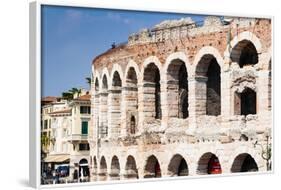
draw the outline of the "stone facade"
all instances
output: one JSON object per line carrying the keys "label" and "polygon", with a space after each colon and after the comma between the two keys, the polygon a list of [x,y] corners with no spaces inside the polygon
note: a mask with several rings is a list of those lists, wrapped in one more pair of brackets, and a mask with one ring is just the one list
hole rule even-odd
{"label": "stone facade", "polygon": [[[225,174],[235,172],[270,170],[269,161],[262,159],[262,147],[271,142],[272,115],[271,94],[271,19],[233,18],[220,18],[211,16],[206,18],[203,24],[199,25],[189,18],[178,20],[164,21],[151,29],[145,29],[136,34],[129,36],[128,44],[117,46],[100,55],[93,60],[92,69],[93,73],[92,90],[92,125],[89,139],[91,154],[91,181],[162,177],[219,173]],[[212,165],[217,165],[218,170]]]}

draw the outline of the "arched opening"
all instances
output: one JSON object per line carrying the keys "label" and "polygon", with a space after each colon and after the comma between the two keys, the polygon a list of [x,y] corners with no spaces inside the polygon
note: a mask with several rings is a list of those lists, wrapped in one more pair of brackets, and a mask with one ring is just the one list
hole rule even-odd
{"label": "arched opening", "polygon": [[252,156],[246,153],[244,153],[239,155],[235,158],[231,168],[231,172],[235,173],[236,172],[254,172],[258,171],[258,167],[255,160],[252,157]]}
{"label": "arched opening", "polygon": [[210,174],[221,174],[222,172],[221,166],[218,157],[214,154],[209,152],[202,155],[198,162],[197,172],[199,175]]}
{"label": "arched opening", "polygon": [[160,178],[161,176],[161,170],[160,165],[157,158],[153,155],[149,157],[148,158],[146,162],[145,170],[144,174],[144,178]]}
{"label": "arched opening", "polygon": [[197,97],[195,98],[201,97],[203,98],[199,99],[198,104],[202,104],[202,105],[206,106],[206,110],[204,114],[217,116],[221,114],[221,88],[220,67],[218,63],[216,58],[212,55],[210,54],[205,54],[200,60],[196,68],[196,76],[197,82],[196,80],[197,86],[196,91]]}
{"label": "arched opening", "polygon": [[237,93],[236,91],[234,99],[235,103],[235,111],[236,115],[243,115],[256,114],[256,92],[253,90],[249,88],[245,88],[242,92],[243,93]]}
{"label": "arched opening", "polygon": [[130,179],[138,179],[138,171],[136,165],[136,163],[134,157],[130,155],[130,156],[127,157],[127,159],[125,169],[125,178]]}
{"label": "arched opening", "polygon": [[167,72],[167,90],[169,109],[169,117],[187,118],[189,116],[188,107],[189,106],[188,101],[188,76],[186,67],[184,62],[178,59],[175,59],[169,64]]}
{"label": "arched opening", "polygon": [[122,82],[119,74],[116,70],[113,75],[112,84],[112,86],[117,87],[121,87],[122,86]]}
{"label": "arched opening", "polygon": [[[137,78],[137,74],[134,68],[132,67],[131,66],[128,70],[126,80],[126,86],[124,90],[124,96],[126,108],[126,119],[127,117],[126,130],[129,134],[130,133],[131,125],[131,119],[130,121],[132,115],[137,116],[138,114],[138,88],[137,84],[138,84]],[[137,128],[137,125],[135,122],[135,132]]]}
{"label": "arched opening", "polygon": [[136,121],[135,116],[131,116],[130,125],[130,134],[135,134],[136,132]]}
{"label": "arched opening", "polygon": [[241,68],[246,65],[254,65],[258,63],[258,54],[256,49],[254,45],[251,41],[247,40],[242,40],[236,45],[232,49],[230,57],[232,62],[237,62]]}
{"label": "arched opening", "polygon": [[161,93],[160,86],[160,73],[158,67],[153,63],[151,63],[145,68],[144,73],[144,87],[143,85],[144,93],[144,111],[146,116],[144,117],[149,117],[159,119],[161,119],[162,115],[161,110],[161,104],[160,91]]}
{"label": "arched opening", "polygon": [[98,78],[96,78],[95,83],[95,91],[98,92],[99,90],[99,83]]}
{"label": "arched opening", "polygon": [[85,159],[81,159],[79,163],[79,176],[80,182],[84,182],[89,181],[89,173],[90,175],[88,161]]}
{"label": "arched opening", "polygon": [[109,126],[111,127],[110,130],[110,136],[113,137],[118,137],[120,133],[121,127],[121,95],[122,91],[121,86],[122,88],[122,82],[119,74],[116,70],[113,75],[112,82],[112,89],[110,90],[109,99],[110,104],[109,105]]}
{"label": "arched opening", "polygon": [[115,156],[112,158],[111,165],[111,171],[110,176],[112,180],[119,180],[120,178],[120,171],[119,158],[118,160],[117,156]]}
{"label": "arched opening", "polygon": [[99,180],[102,181],[108,180],[107,179],[107,166],[106,161],[104,156],[102,156],[100,162],[99,176]]}
{"label": "arched opening", "polygon": [[185,160],[181,155],[178,154],[174,156],[173,157],[170,162],[168,168],[168,172],[170,176],[188,176],[189,174],[188,166]]}
{"label": "arched opening", "polygon": [[104,75],[102,79],[102,92],[100,94],[100,123],[99,128],[100,137],[103,138],[107,137],[108,135],[108,84],[106,75]]}

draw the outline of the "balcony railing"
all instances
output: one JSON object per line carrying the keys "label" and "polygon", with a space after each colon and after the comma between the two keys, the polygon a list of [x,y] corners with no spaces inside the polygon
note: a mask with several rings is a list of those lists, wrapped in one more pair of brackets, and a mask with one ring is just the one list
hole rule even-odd
{"label": "balcony railing", "polygon": [[67,139],[69,139],[67,140],[71,142],[80,141],[88,141],[88,134],[72,134],[70,135],[69,135]]}

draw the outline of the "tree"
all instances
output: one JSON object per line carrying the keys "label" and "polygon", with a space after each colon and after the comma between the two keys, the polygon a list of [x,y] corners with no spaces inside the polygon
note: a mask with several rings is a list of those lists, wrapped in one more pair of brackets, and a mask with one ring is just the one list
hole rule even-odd
{"label": "tree", "polygon": [[73,98],[73,94],[70,92],[63,92],[62,94],[62,98],[68,100],[74,99]]}
{"label": "tree", "polygon": [[89,77],[84,78],[86,79],[87,83],[89,86],[90,88],[91,86],[91,78]]}

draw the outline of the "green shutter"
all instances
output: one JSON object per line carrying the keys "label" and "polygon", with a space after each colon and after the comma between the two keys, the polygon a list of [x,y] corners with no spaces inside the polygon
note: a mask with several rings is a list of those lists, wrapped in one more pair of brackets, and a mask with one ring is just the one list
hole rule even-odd
{"label": "green shutter", "polygon": [[87,121],[83,121],[82,124],[82,135],[87,135],[88,133],[88,122]]}

